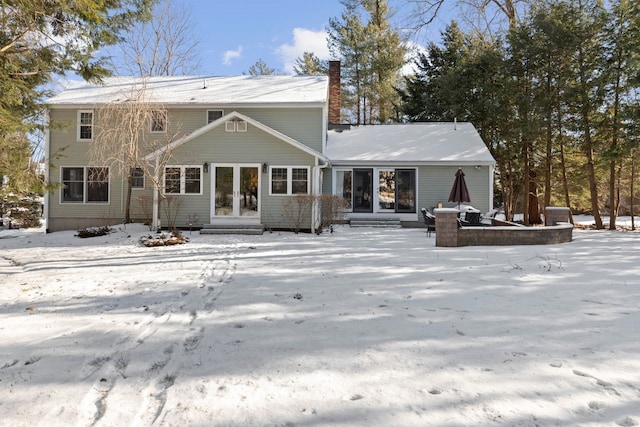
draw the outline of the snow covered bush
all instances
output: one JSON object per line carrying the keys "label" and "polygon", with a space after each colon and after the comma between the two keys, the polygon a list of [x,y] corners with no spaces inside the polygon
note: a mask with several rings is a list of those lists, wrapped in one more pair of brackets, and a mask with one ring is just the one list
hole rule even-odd
{"label": "snow covered bush", "polygon": [[109,226],[103,226],[99,227],[88,227],[78,230],[76,236],[81,238],[85,238],[101,236],[106,235],[113,231]]}
{"label": "snow covered bush", "polygon": [[179,230],[175,230],[167,234],[163,233],[157,236],[147,235],[140,237],[140,243],[146,247],[167,246],[171,245],[184,244],[188,242],[188,238],[184,237]]}

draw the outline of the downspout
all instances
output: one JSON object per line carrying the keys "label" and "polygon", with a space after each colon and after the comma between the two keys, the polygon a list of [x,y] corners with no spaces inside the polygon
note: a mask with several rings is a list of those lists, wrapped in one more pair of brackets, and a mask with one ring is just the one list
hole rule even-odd
{"label": "downspout", "polygon": [[[48,107],[45,111],[45,180],[45,186],[49,185],[50,179],[50,165],[50,117],[49,110]],[[50,190],[46,189],[44,193],[44,201],[43,212],[45,233],[49,233],[49,204],[51,199],[50,196]]]}
{"label": "downspout", "polygon": [[160,159],[156,158],[156,162],[154,174],[155,175],[154,184],[153,198],[152,215],[152,229],[160,232],[160,227],[161,227],[159,219],[159,198],[158,196],[159,192],[159,188],[158,184],[160,181],[159,164],[159,160]]}
{"label": "downspout", "polygon": [[313,173],[314,187],[312,192],[314,196],[314,202],[312,206],[312,215],[311,232],[315,234],[316,232],[316,223],[318,223],[318,219],[321,219],[321,213],[319,207],[320,202],[319,197],[322,193],[322,181],[320,178],[321,170],[327,168],[329,165],[328,161],[321,165],[317,163],[319,163],[319,159],[316,157],[316,164],[313,168]]}
{"label": "downspout", "polygon": [[494,202],[494,183],[495,165],[489,165],[489,212],[493,211],[494,209],[493,200]]}

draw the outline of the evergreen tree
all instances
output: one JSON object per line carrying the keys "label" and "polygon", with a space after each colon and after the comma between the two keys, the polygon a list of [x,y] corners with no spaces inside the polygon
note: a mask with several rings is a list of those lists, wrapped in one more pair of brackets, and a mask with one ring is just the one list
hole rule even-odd
{"label": "evergreen tree", "polygon": [[242,73],[254,76],[281,75],[283,73],[273,68],[269,67],[265,61],[260,58],[255,64],[251,65],[247,73]]}
{"label": "evergreen tree", "polygon": [[399,97],[396,89],[401,78],[400,72],[405,63],[405,57],[407,50],[398,32],[389,23],[391,14],[386,0],[363,0],[363,8],[369,15],[369,20],[367,28],[371,43],[371,92],[369,105],[370,109],[369,117],[376,122],[398,121],[399,116]]}
{"label": "evergreen tree", "polygon": [[[396,89],[400,80],[399,73],[403,65],[406,49],[397,31],[392,28],[389,23],[390,14],[386,0],[340,0],[346,8],[340,19],[332,18],[329,23],[329,48],[333,56],[341,60],[345,87],[342,98],[344,107],[351,111],[355,124],[369,124],[397,120],[399,99]],[[368,19],[366,23],[361,19],[364,13]]]}
{"label": "evergreen tree", "polygon": [[615,0],[611,5],[608,15],[607,24],[604,29],[606,64],[604,76],[606,93],[606,112],[605,119],[608,130],[607,135],[608,145],[604,153],[604,158],[609,164],[609,193],[608,198],[610,222],[608,227],[612,230],[616,230],[616,219],[620,203],[620,186],[621,170],[624,158],[629,155],[634,146],[633,138],[625,138],[625,124],[638,119],[632,116],[625,116],[625,112],[630,110],[626,104],[636,102],[632,98],[632,94],[639,88],[637,78],[640,74],[640,50],[637,44],[637,39],[640,34],[640,5],[636,2],[625,0]]}
{"label": "evergreen tree", "polygon": [[[0,3],[0,157],[7,159],[13,158],[11,141],[24,140],[28,134],[44,128],[41,103],[49,94],[46,85],[51,82],[54,76],[74,71],[85,79],[95,81],[110,74],[105,58],[94,56],[100,49],[118,42],[125,30],[139,20],[148,18],[153,0],[116,0],[96,2],[81,2],[66,0],[14,0]],[[10,180],[21,181],[20,175],[29,159],[22,160],[0,166],[0,176],[8,176]]]}
{"label": "evergreen tree", "polygon": [[359,0],[340,0],[346,9],[341,16],[342,20],[330,17],[328,40],[329,49],[333,56],[341,60],[342,94],[341,98],[343,109],[351,112],[350,120],[357,125],[366,124],[363,105],[366,105],[365,88],[369,73],[367,59],[369,55],[369,39],[359,13]]}
{"label": "evergreen tree", "polygon": [[302,57],[297,58],[293,69],[296,75],[324,75],[328,74],[328,61],[324,60],[320,60],[313,52],[304,52]]}

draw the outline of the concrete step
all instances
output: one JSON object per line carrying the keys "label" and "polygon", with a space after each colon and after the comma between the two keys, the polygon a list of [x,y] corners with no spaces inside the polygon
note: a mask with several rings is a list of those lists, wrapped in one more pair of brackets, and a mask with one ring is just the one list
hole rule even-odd
{"label": "concrete step", "polygon": [[218,235],[225,234],[252,235],[262,235],[264,232],[264,226],[261,224],[204,224],[202,229],[200,230],[200,234]]}
{"label": "concrete step", "polygon": [[384,228],[402,228],[401,221],[396,218],[360,218],[356,219],[350,219],[350,226],[353,228],[363,227]]}

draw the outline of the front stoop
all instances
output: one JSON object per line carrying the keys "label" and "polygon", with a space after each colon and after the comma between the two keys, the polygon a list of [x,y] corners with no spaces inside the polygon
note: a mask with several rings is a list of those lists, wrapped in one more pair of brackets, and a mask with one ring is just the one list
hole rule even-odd
{"label": "front stoop", "polygon": [[204,224],[201,230],[200,229],[200,234],[207,234],[211,235],[216,234],[227,234],[250,235],[262,235],[264,232],[264,226],[261,224]]}
{"label": "front stoop", "polygon": [[396,218],[360,218],[356,219],[350,219],[350,227],[354,228],[363,227],[386,228],[402,228],[400,219]]}

